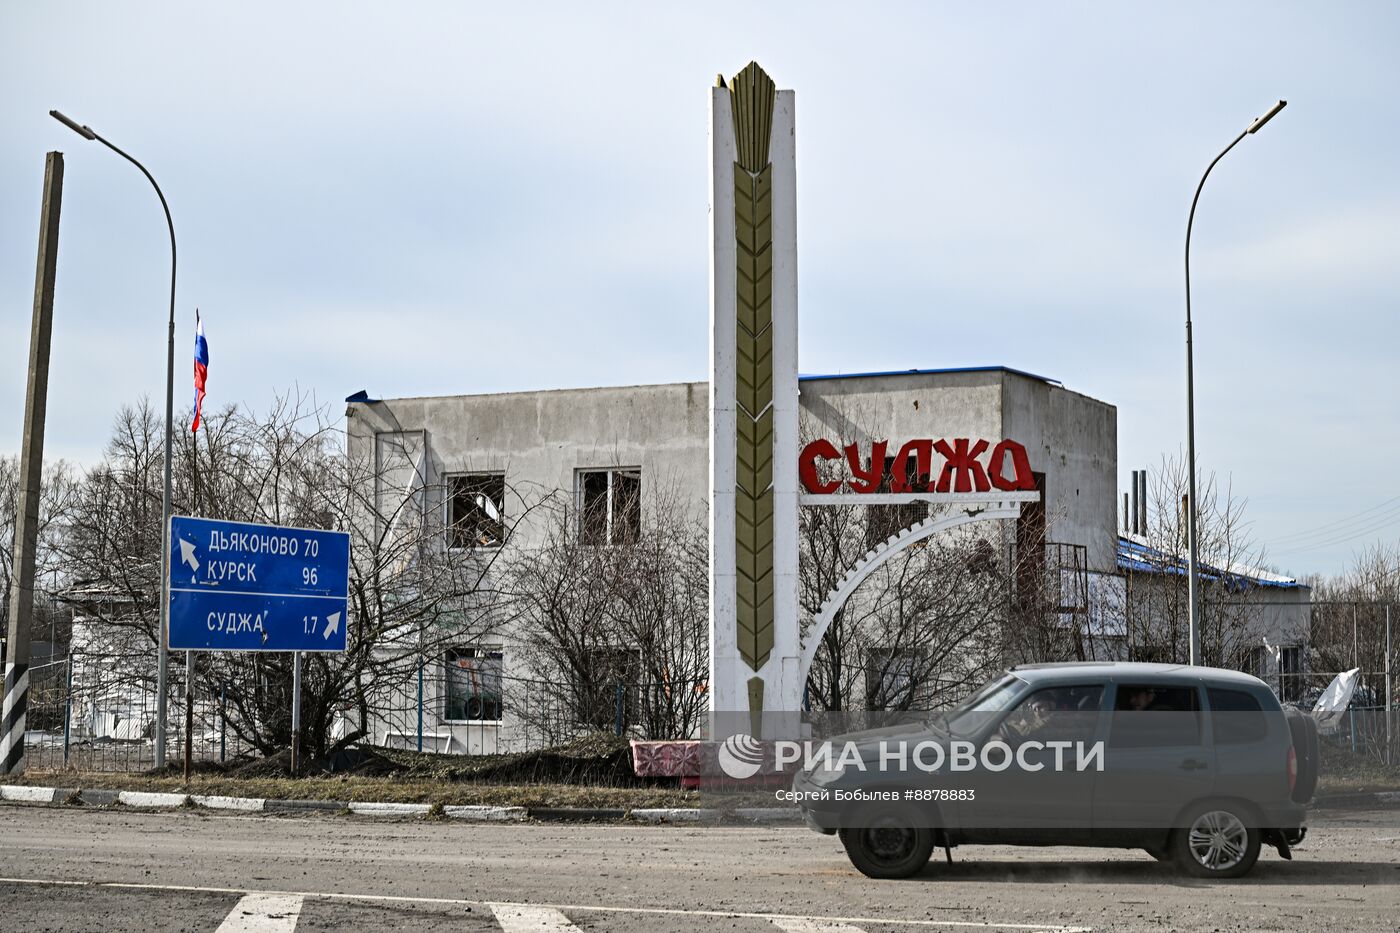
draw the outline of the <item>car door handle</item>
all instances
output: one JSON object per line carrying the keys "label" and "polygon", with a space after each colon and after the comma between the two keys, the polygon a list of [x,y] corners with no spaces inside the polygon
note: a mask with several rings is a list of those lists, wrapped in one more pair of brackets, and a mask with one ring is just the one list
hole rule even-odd
{"label": "car door handle", "polygon": [[1188,771],[1202,769],[1206,769],[1208,766],[1206,762],[1198,759],[1184,759],[1179,766],[1180,769]]}

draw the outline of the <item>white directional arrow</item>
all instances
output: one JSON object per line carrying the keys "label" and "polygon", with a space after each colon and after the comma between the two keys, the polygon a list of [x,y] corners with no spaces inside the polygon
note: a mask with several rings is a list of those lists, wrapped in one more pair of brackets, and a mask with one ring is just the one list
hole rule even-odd
{"label": "white directional arrow", "polygon": [[198,571],[200,565],[195,555],[195,544],[180,538],[179,542],[181,554],[181,561],[189,566],[194,572]]}
{"label": "white directional arrow", "polygon": [[341,613],[337,612],[327,616],[328,625],[323,633],[323,639],[328,640],[338,629],[340,621]]}

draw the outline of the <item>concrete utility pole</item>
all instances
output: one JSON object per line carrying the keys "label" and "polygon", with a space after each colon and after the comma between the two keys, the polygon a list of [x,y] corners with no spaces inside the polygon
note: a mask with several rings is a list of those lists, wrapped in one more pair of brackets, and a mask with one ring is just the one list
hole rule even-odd
{"label": "concrete utility pole", "polygon": [[46,155],[44,189],[42,203],[20,470],[20,482],[13,555],[13,586],[8,621],[8,651],[5,663],[3,710],[0,714],[0,774],[18,774],[24,771],[24,741],[30,655],[30,633],[34,604],[34,591],[52,319],[64,163],[62,153],[53,150]]}

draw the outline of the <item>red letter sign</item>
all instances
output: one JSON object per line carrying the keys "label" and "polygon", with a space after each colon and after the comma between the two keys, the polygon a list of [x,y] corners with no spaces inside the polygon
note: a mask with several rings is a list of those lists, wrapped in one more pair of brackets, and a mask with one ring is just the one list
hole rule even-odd
{"label": "red letter sign", "polygon": [[828,494],[835,492],[841,484],[840,478],[826,483],[821,482],[816,465],[817,458],[832,460],[840,458],[840,451],[827,439],[820,439],[807,444],[803,449],[799,458],[799,476],[804,487],[809,493]]}
{"label": "red letter sign", "polygon": [[884,473],[887,442],[882,440],[873,443],[870,467],[866,470],[860,461],[858,445],[853,443],[845,448],[846,458],[854,479],[848,480],[848,485],[853,492],[865,494],[878,491],[881,484]]}
{"label": "red letter sign", "polygon": [[[902,446],[893,461],[891,491],[898,494],[926,491],[921,488],[915,488],[918,484],[918,478],[927,477],[931,474],[932,441],[925,439],[909,441]],[[911,455],[916,456],[915,482],[912,487],[909,481],[908,459]]]}
{"label": "red letter sign", "polygon": [[974,491],[985,492],[991,489],[982,464],[975,459],[986,450],[989,444],[984,440],[978,440],[969,451],[969,438],[956,438],[954,442],[954,448],[950,449],[946,441],[941,439],[934,444],[934,449],[947,459],[935,488],[941,493],[952,491],[962,493]]}
{"label": "red letter sign", "polygon": [[[1006,491],[1035,489],[1035,481],[1029,463],[1025,447],[1011,439],[1004,439],[993,449],[988,473],[992,484],[998,489]],[[1006,479],[1003,474],[1004,459],[1007,453],[1011,455],[1014,472],[1014,479]]]}

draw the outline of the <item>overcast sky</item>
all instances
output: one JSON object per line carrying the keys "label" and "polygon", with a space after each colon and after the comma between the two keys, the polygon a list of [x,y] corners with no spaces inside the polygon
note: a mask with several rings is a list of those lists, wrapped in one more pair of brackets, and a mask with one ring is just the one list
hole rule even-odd
{"label": "overcast sky", "polygon": [[0,452],[18,452],[44,152],[66,153],[47,453],[89,463],[99,455],[120,402],[163,397],[169,254],[162,214],[136,169],[47,117],[57,107],[145,161],[169,197],[180,248],[176,405],[188,405],[193,307],[202,308],[211,349],[209,403],[265,407],[277,391],[298,387],[333,405],[361,387],[383,397],[706,379],[707,367],[707,89],[754,58],[797,97],[802,371],[825,372],[1001,364],[1041,373],[1118,407],[1120,477],[1178,451],[1185,443],[1182,242],[1191,193],[1210,158],[1279,97],[1289,108],[1220,163],[1201,198],[1193,249],[1198,450],[1204,468],[1231,477],[1274,564],[1292,574],[1341,570],[1359,546],[1400,537],[1400,493],[1395,489],[1400,218],[1400,11],[1392,4],[757,4],[738,7],[581,4],[310,4],[44,3],[0,8]]}

